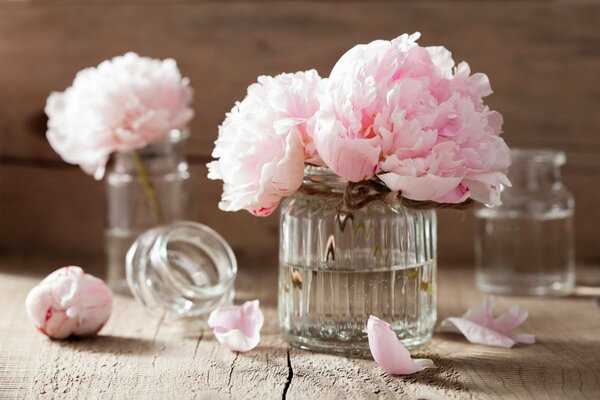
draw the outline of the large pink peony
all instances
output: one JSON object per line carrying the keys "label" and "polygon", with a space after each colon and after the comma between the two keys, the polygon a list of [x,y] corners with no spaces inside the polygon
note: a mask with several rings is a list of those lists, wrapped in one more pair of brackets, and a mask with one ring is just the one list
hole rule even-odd
{"label": "large pink peony", "polygon": [[164,138],[170,130],[186,126],[194,115],[190,106],[192,91],[187,78],[182,77],[173,59],[159,60],[141,57],[132,52],[103,62],[95,68],[87,68],[78,73],[71,87],[62,92],[52,93],[48,99],[45,110],[49,118],[47,137],[54,150],[68,163],[80,165],[83,170],[97,179],[102,178],[109,155],[114,152],[130,151],[141,148],[154,141]]}
{"label": "large pink peony", "polygon": [[219,207],[225,211],[236,211],[244,209],[259,217],[271,214],[277,207],[282,197],[291,195],[299,188],[302,182],[305,162],[317,164],[321,162],[315,150],[313,139],[314,123],[313,116],[319,109],[325,83],[314,70],[304,72],[281,74],[275,77],[265,76],[258,77],[258,83],[251,84],[245,99],[234,106],[219,129],[219,135],[213,154],[218,160],[208,164],[210,179],[221,179],[224,183],[224,192]]}
{"label": "large pink peony", "polygon": [[484,105],[482,98],[492,93],[487,76],[483,74],[471,74],[469,66],[464,62],[456,66],[449,51],[443,47],[420,47],[416,42],[420,34],[403,35],[391,41],[378,40],[366,45],[359,45],[348,51],[333,68],[329,81],[329,94],[317,116],[315,146],[321,159],[335,172],[350,181],[356,182],[377,176],[392,190],[401,192],[404,197],[415,200],[445,203],[460,203],[469,198],[488,204],[499,204],[500,184],[510,185],[504,173],[510,164],[510,151],[500,136],[503,116]]}

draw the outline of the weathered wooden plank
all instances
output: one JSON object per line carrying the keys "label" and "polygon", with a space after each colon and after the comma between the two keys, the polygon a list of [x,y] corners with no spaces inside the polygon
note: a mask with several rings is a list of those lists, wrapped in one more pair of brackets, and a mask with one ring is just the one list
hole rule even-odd
{"label": "weathered wooden plank", "polygon": [[[270,398],[280,397],[287,378],[287,351],[275,332],[277,324],[274,310],[269,308],[263,351],[238,355],[220,347],[207,331],[195,337],[178,337],[173,329],[149,318],[132,298],[116,295],[113,315],[102,335],[91,339],[70,340],[66,342],[52,341],[36,333],[25,316],[23,303],[26,290],[35,283],[34,279],[2,275],[0,299],[12,309],[9,315],[2,315],[0,322],[0,398],[13,398],[102,398],[162,399],[167,397],[187,399],[196,398],[254,398],[266,395]],[[7,293],[4,283],[15,289]],[[255,290],[251,295],[260,297],[260,291]]]}
{"label": "weathered wooden plank", "polygon": [[[101,256],[103,248],[104,208],[104,182],[98,182],[83,173],[77,168],[45,170],[45,169],[2,166],[0,170],[0,250],[24,253],[36,252],[66,254],[75,259],[85,258],[90,255]],[[259,260],[267,254],[267,262],[273,262],[277,256],[278,218],[263,219],[254,217],[247,213],[228,213],[218,210],[217,205],[221,195],[221,183],[206,179],[207,171],[205,165],[193,165],[192,170],[196,183],[194,187],[196,198],[193,211],[194,219],[209,225],[221,233],[234,249],[240,261]]]}
{"label": "weathered wooden plank", "polygon": [[357,43],[419,30],[423,33],[422,44],[444,44],[454,51],[456,58],[469,60],[474,70],[489,73],[496,93],[489,103],[505,114],[506,139],[513,145],[552,146],[583,153],[597,169],[600,162],[594,156],[600,148],[600,138],[594,133],[600,129],[600,116],[595,110],[595,101],[600,95],[600,87],[589,80],[600,67],[600,31],[591,28],[600,24],[600,4],[596,2],[495,1],[479,2],[435,1],[419,2],[345,2],[342,8],[337,2],[212,2],[128,2],[108,5],[96,2],[0,2],[0,78],[0,156],[57,160],[44,138],[45,124],[41,114],[48,92],[65,89],[77,70],[131,49],[153,57],[175,57],[185,75],[189,75],[196,90],[196,107],[198,114],[192,125],[191,153],[204,157],[209,154],[220,122],[236,100],[242,98],[247,85],[259,75],[316,68],[325,76],[337,58],[348,48]]}
{"label": "weathered wooden plank", "polygon": [[[59,254],[77,260],[101,255],[103,250],[104,199],[103,182],[97,182],[76,168],[46,169],[42,168],[4,165],[0,169],[0,251],[28,253],[34,252]],[[278,246],[278,219],[276,215],[266,218],[256,218],[245,212],[229,213],[218,210],[217,205],[221,195],[221,183],[206,179],[206,168],[202,165],[192,164],[192,172],[195,176],[195,219],[212,227],[221,233],[232,245],[241,263],[256,266],[259,260],[264,265],[273,265],[277,262]],[[564,178],[565,183],[575,195],[577,203],[576,219],[577,247],[577,259],[584,264],[598,263],[600,259],[600,249],[597,245],[597,222],[600,218],[600,191],[597,187],[598,177],[594,171],[567,171]],[[470,212],[440,211],[438,221],[439,256],[442,262],[451,264],[471,262],[473,257],[473,219]]]}
{"label": "weathered wooden plank", "polygon": [[[243,268],[238,284],[237,301],[259,298],[266,317],[260,347],[249,353],[237,355],[219,347],[209,330],[199,336],[184,338],[174,335],[172,329],[146,316],[136,302],[126,297],[116,297],[113,315],[101,335],[95,338],[59,342],[48,340],[31,327],[23,309],[23,300],[27,291],[39,278],[25,277],[6,272],[18,269],[48,271],[47,260],[39,259],[25,263],[21,260],[2,258],[0,264],[0,290],[0,300],[8,312],[0,314],[0,397],[5,398],[189,398],[294,398],[343,398],[522,399],[579,399],[600,397],[600,342],[596,341],[600,323],[597,300],[592,297],[574,297],[559,299],[499,298],[499,310],[517,302],[528,308],[530,315],[522,330],[536,334],[537,344],[507,350],[468,344],[458,335],[436,334],[430,344],[412,352],[416,356],[432,357],[438,367],[410,377],[393,377],[378,368],[373,361],[349,359],[289,349],[279,336],[276,318],[276,269],[264,273]],[[439,317],[458,315],[483,297],[473,289],[472,271],[468,269],[449,270],[441,267],[439,282]]]}

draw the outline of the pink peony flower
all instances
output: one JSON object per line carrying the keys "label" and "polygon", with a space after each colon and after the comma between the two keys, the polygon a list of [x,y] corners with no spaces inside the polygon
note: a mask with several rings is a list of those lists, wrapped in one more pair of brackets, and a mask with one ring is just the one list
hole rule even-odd
{"label": "pink peony flower", "polygon": [[527,310],[518,305],[513,305],[505,312],[495,319],[493,313],[495,302],[494,296],[489,296],[484,299],[482,304],[470,309],[461,317],[451,317],[444,320],[440,326],[440,331],[445,332],[462,333],[470,342],[492,346],[509,348],[518,343],[530,344],[535,343],[535,335],[523,333],[519,334],[510,333],[516,328],[522,324],[528,316]]}
{"label": "pink peony flower", "polygon": [[212,156],[219,159],[208,164],[210,179],[221,179],[224,183],[224,192],[219,207],[225,211],[236,211],[244,208],[256,216],[265,216],[271,214],[278,205],[282,197],[289,196],[299,188],[302,182],[305,162],[316,164],[321,163],[315,149],[313,139],[314,121],[313,117],[320,106],[320,97],[325,83],[314,70],[292,74],[282,74],[275,77],[265,76],[258,77],[258,83],[251,84],[245,99],[234,106],[219,129],[219,136]]}
{"label": "pink peony flower", "polygon": [[45,110],[49,119],[47,137],[51,146],[66,162],[80,165],[85,172],[99,179],[103,177],[107,160],[111,153],[138,149],[163,138],[173,129],[186,126],[194,115],[190,106],[192,91],[187,78],[182,77],[173,59],[159,60],[141,57],[132,52],[103,62],[95,68],[87,68],[78,73],[72,85],[63,92],[54,92],[48,98]]}
{"label": "pink peony flower", "polygon": [[244,352],[254,349],[260,343],[260,331],[264,322],[264,316],[260,309],[258,300],[248,301],[239,306],[228,306],[218,308],[211,312],[208,320],[208,324],[213,330],[214,335],[221,344],[233,351]]}
{"label": "pink peony flower", "polygon": [[374,359],[381,368],[393,375],[409,375],[434,366],[432,361],[428,359],[412,359],[408,350],[402,344],[388,323],[374,316],[370,316],[367,325],[368,343]]}
{"label": "pink peony flower", "polygon": [[72,266],[59,269],[48,276],[28,293],[25,304],[28,315],[39,331],[54,339],[63,339],[72,335],[81,336],[86,336],[95,334],[104,326],[110,316],[112,304],[112,292],[103,281],[91,275],[87,274],[79,267]]}
{"label": "pink peony flower", "polygon": [[488,204],[499,204],[500,184],[510,185],[505,173],[510,163],[510,151],[500,136],[502,116],[484,105],[482,98],[492,93],[487,76],[483,74],[472,74],[468,65],[463,62],[456,67],[449,51],[443,47],[420,47],[416,42],[420,34],[409,35],[403,35],[391,41],[379,41],[357,46],[347,52],[334,67],[329,78],[329,98],[323,102],[322,108],[317,114],[315,146],[321,159],[335,172],[350,181],[356,182],[377,176],[392,190],[401,192],[403,196],[414,200],[447,203],[460,203],[469,198]]}

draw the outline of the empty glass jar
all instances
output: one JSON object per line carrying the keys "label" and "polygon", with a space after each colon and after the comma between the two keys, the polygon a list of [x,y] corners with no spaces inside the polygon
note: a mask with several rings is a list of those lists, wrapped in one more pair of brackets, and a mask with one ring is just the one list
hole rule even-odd
{"label": "empty glass jar", "polygon": [[502,206],[482,208],[476,211],[476,239],[475,243],[476,265],[476,283],[479,290],[490,293],[522,295],[564,295],[573,291],[575,279],[574,230],[574,198],[561,181],[561,167],[566,161],[565,153],[556,150],[512,149],[513,161],[508,176],[513,186],[502,191]]}
{"label": "empty glass jar", "polygon": [[107,282],[112,289],[118,292],[128,292],[125,278],[125,256],[128,249],[140,233],[152,227],[180,220],[190,219],[191,195],[190,174],[184,152],[184,144],[188,135],[186,130],[172,130],[164,140],[151,144],[140,150],[129,152],[115,153],[107,171],[105,181],[106,205],[105,252],[107,266]]}
{"label": "empty glass jar", "polygon": [[220,306],[230,304],[234,296],[234,283],[237,271],[237,264],[233,251],[224,239],[209,227],[195,222],[177,222],[172,224],[153,228],[141,234],[128,251],[126,260],[127,280],[132,293],[151,315],[172,323],[184,323],[180,326],[188,331],[184,333],[193,333],[195,328],[203,328],[208,313]]}
{"label": "empty glass jar", "polygon": [[436,319],[436,215],[434,210],[415,210],[399,205],[390,205],[380,200],[370,202],[347,217],[340,213],[341,198],[347,183],[328,169],[310,167],[305,170],[304,190],[285,200],[281,208],[280,224],[279,319],[285,341],[304,349],[354,356],[369,356],[366,326],[369,316],[374,315],[389,322],[399,338],[410,348],[429,341]]}

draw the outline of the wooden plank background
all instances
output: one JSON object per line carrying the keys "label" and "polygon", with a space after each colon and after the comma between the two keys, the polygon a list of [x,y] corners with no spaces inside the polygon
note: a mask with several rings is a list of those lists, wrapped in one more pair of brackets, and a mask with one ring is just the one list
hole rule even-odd
{"label": "wooden plank background", "polygon": [[[342,53],[355,44],[382,38],[392,38],[404,32],[422,31],[422,45],[443,44],[453,51],[456,61],[467,60],[474,70],[489,74],[495,92],[488,103],[505,115],[505,137],[510,146],[549,147],[565,150],[569,158],[563,178],[577,198],[577,252],[579,263],[599,263],[600,255],[596,232],[600,217],[600,115],[597,104],[600,99],[600,2],[591,0],[533,1],[284,1],[110,1],[0,1],[0,251],[68,255],[74,260],[102,253],[103,186],[74,167],[64,164],[46,143],[43,107],[50,91],[66,89],[78,70],[130,50],[152,57],[174,57],[195,88],[195,117],[188,152],[196,178],[197,218],[218,230],[232,243],[242,262],[274,264],[277,252],[277,218],[257,219],[244,213],[228,214],[216,209],[221,185],[206,180],[206,168],[220,121],[258,75],[317,68],[324,77]],[[446,263],[463,263],[472,261],[472,217],[468,214],[442,212],[440,218],[440,259]]]}

